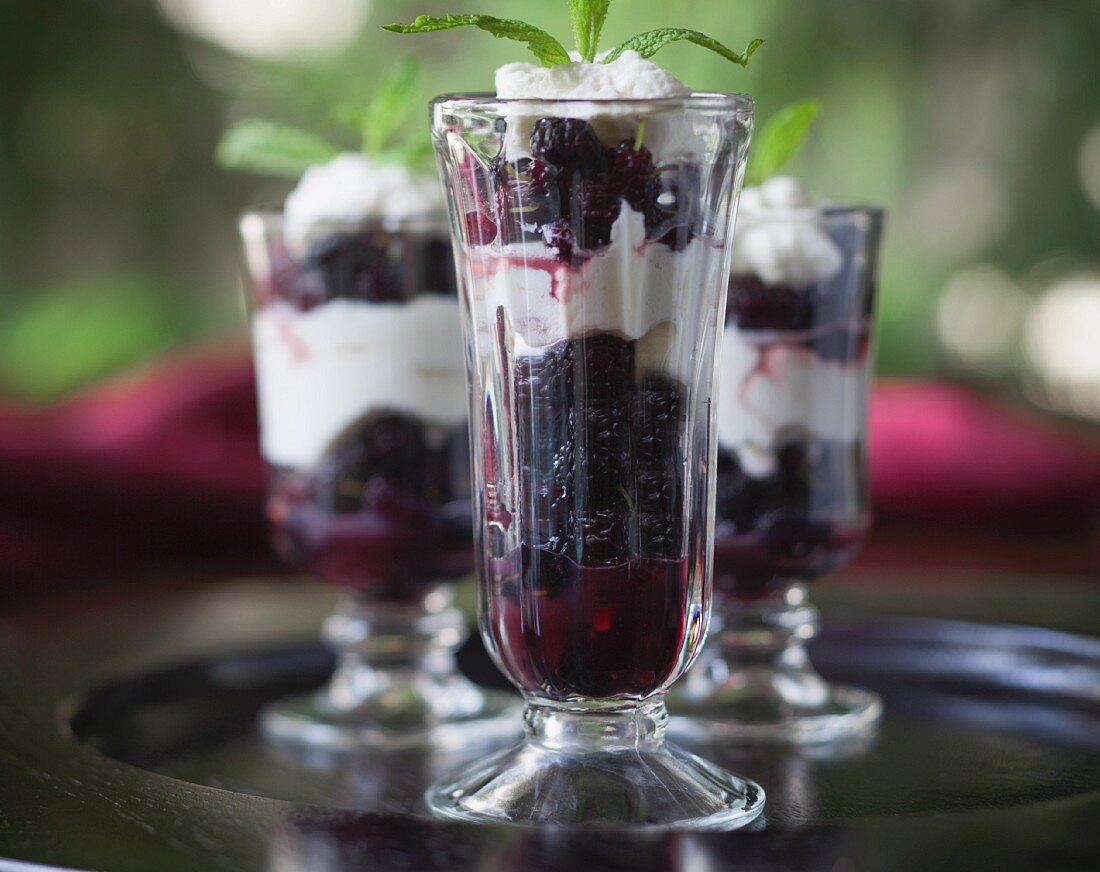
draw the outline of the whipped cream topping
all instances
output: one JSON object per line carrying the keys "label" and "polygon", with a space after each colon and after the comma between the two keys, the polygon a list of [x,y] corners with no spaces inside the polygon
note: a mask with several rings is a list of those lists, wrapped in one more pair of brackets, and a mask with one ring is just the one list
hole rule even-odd
{"label": "whipped cream topping", "polygon": [[787,286],[797,290],[805,289],[836,274],[843,266],[843,254],[823,230],[820,225],[818,208],[806,189],[796,178],[781,176],[770,179],[757,188],[744,188],[740,199],[738,223],[732,254],[731,271],[736,275],[755,275],[766,284]]}
{"label": "whipped cream topping", "polygon": [[659,324],[675,325],[682,320],[695,325],[709,313],[684,311],[685,300],[703,296],[683,293],[683,289],[717,281],[722,262],[716,248],[697,236],[680,253],[661,243],[647,242],[644,217],[625,204],[612,227],[610,244],[596,252],[579,268],[562,262],[540,241],[507,245],[501,251],[470,249],[473,297],[490,312],[503,307],[516,335],[517,354],[537,354],[558,341],[595,332],[610,332],[627,339],[644,340],[638,350],[642,366],[683,376],[689,373],[695,351],[690,342],[698,331],[685,330],[682,346],[675,330],[654,333]]}
{"label": "whipped cream topping", "polygon": [[288,241],[296,248],[304,247],[317,228],[327,222],[396,221],[417,216],[441,214],[444,206],[443,192],[437,178],[417,174],[400,164],[379,162],[362,153],[343,153],[324,164],[314,165],[306,170],[297,186],[286,198],[284,213],[285,230]]}
{"label": "whipped cream topping", "polygon": [[690,96],[692,91],[664,68],[635,51],[625,51],[615,60],[607,64],[597,62],[608,53],[601,54],[594,63],[581,61],[578,53],[569,53],[575,62],[548,67],[526,62],[509,63],[497,69],[495,76],[497,98],[504,99],[604,100],[653,99]]}
{"label": "whipped cream topping", "polygon": [[459,308],[456,299],[424,294],[406,303],[374,303],[337,299],[303,313],[281,303],[261,309],[253,320],[253,344],[257,371],[262,451],[269,463],[290,467],[306,467],[318,462],[329,445],[345,428],[372,411],[404,413],[430,424],[456,426],[466,421],[466,395]]}
{"label": "whipped cream topping", "polygon": [[865,358],[846,363],[821,359],[806,348],[795,344],[804,334],[749,333],[728,325],[724,332],[719,371],[718,398],[718,442],[729,451],[736,451],[743,469],[753,477],[771,474],[776,468],[777,437],[785,430],[797,429],[825,440],[855,444],[861,437],[866,414],[868,369]]}
{"label": "whipped cream topping", "polygon": [[635,138],[641,117],[646,118],[645,145],[663,162],[690,160],[704,149],[705,144],[692,128],[688,115],[675,106],[641,105],[634,101],[690,97],[692,90],[659,65],[634,51],[627,51],[609,64],[584,62],[573,52],[574,62],[548,67],[522,62],[506,64],[496,71],[497,98],[515,100],[572,100],[567,110],[551,113],[544,107],[529,107],[522,104],[506,105],[503,110],[507,123],[503,152],[510,161],[529,156],[530,129],[537,118],[550,113],[588,120],[601,141],[608,147],[614,147],[624,140]]}

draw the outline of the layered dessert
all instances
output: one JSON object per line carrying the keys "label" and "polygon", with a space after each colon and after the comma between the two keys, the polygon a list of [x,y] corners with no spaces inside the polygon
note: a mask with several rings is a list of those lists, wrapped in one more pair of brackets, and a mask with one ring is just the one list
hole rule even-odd
{"label": "layered dessert", "polygon": [[743,192],[733,253],[719,381],[718,466],[715,547],[715,589],[721,594],[756,598],[796,580],[813,580],[851,559],[861,542],[866,528],[865,424],[874,273],[855,254],[863,249],[843,211],[816,205],[801,185],[790,177],[777,177]]}
{"label": "layered dessert", "polygon": [[308,170],[286,202],[281,231],[246,225],[264,218],[247,215],[243,229],[256,292],[252,328],[259,397],[262,451],[271,471],[267,511],[278,549],[293,563],[368,600],[417,603],[434,583],[463,575],[471,569],[466,398],[462,345],[452,254],[442,216],[442,195],[437,182],[359,154],[345,154]]}
{"label": "layered dessert", "polygon": [[485,567],[484,609],[493,655],[521,689],[559,700],[647,697],[668,683],[691,655],[702,634],[705,570],[706,462],[705,422],[710,384],[706,326],[718,320],[718,296],[698,291],[723,285],[725,231],[713,218],[712,178],[726,179],[737,154],[707,154],[708,141],[676,98],[690,96],[689,89],[650,60],[630,51],[608,64],[508,65],[497,71],[497,95],[526,101],[506,106],[495,153],[488,155],[452,144],[465,276],[477,328],[475,370],[490,399],[477,435],[484,486],[481,555]]}

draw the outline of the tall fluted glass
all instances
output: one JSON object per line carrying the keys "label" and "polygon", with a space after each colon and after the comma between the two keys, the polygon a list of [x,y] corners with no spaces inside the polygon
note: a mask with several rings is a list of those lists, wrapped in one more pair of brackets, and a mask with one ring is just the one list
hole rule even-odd
{"label": "tall fluted glass", "polygon": [[398,747],[450,745],[519,728],[509,700],[482,691],[457,672],[453,653],[466,636],[465,620],[451,604],[451,586],[474,568],[469,543],[469,470],[462,348],[452,256],[443,217],[398,222],[330,222],[302,228],[286,226],[278,213],[249,213],[240,221],[251,282],[251,324],[260,408],[261,446],[270,472],[266,512],[277,549],[288,562],[319,577],[343,593],[340,610],[324,623],[323,637],[338,659],[331,683],[313,695],[274,703],[263,713],[262,726],[269,737],[331,747]]}
{"label": "tall fluted glass", "polygon": [[525,741],[436,785],[428,802],[439,815],[467,819],[568,824],[737,825],[758,815],[764,798],[758,787],[665,744],[664,691],[692,663],[705,634],[710,600],[713,505],[715,349],[725,298],[729,242],[752,121],[752,100],[741,96],[703,95],[681,99],[605,102],[497,100],[475,96],[439,98],[433,105],[433,132],[451,206],[469,376],[475,538],[482,636],[496,663],[527,698]]}
{"label": "tall fluted glass", "polygon": [[866,429],[872,324],[883,213],[872,208],[808,207],[743,215],[737,231],[720,367],[714,621],[707,647],[671,702],[678,734],[704,742],[812,743],[841,739],[868,729],[882,713],[879,697],[862,689],[830,685],[811,667],[805,643],[817,633],[817,612],[807,600],[806,584],[851,561],[864,537],[870,520],[866,463]]}

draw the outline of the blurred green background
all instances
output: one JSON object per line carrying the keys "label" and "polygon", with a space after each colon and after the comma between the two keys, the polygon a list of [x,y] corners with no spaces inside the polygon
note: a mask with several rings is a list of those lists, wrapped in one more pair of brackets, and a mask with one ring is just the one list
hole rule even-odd
{"label": "blurred green background", "polygon": [[[334,106],[364,101],[394,60],[416,52],[426,61],[424,99],[439,91],[490,89],[495,66],[524,56],[523,47],[472,30],[412,38],[384,34],[378,25],[424,13],[474,12],[525,18],[569,41],[565,2],[475,0],[3,0],[0,14],[0,395],[44,401],[184,344],[242,331],[235,214],[247,204],[279,202],[287,186],[264,178],[226,175],[211,160],[219,132],[232,120],[255,113],[339,136],[331,121]],[[822,197],[883,204],[890,210],[879,327],[879,369],[888,375],[965,377],[1018,392],[1063,411],[1100,415],[1100,5],[1091,0],[707,0],[675,5],[658,0],[615,0],[604,34],[605,47],[641,30],[667,25],[692,26],[739,48],[756,35],[768,40],[745,71],[691,45],[663,50],[659,60],[696,89],[746,90],[756,97],[761,118],[797,98],[820,96],[826,108],[813,139],[793,168]]]}

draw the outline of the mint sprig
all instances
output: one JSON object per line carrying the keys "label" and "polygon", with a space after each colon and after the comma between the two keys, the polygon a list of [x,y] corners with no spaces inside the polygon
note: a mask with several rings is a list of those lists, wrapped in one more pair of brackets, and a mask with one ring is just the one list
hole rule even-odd
{"label": "mint sprig", "polygon": [[736,53],[718,41],[698,31],[680,28],[661,28],[637,35],[625,41],[609,53],[603,62],[608,63],[618,58],[624,51],[631,50],[636,51],[644,57],[650,57],[666,45],[676,41],[687,41],[715,52],[730,61],[743,67],[747,66],[749,58],[763,43],[763,39],[753,39],[742,53]]}
{"label": "mint sprig", "polygon": [[610,0],[569,0],[569,4],[575,44],[578,51],[584,61],[593,62],[596,55],[601,31],[609,9]]}
{"label": "mint sprig", "polygon": [[777,174],[802,148],[821,110],[821,102],[815,99],[808,99],[788,105],[773,115],[755,136],[750,152],[747,176],[749,184],[758,185]]}
{"label": "mint sprig", "polygon": [[[542,65],[549,67],[572,62],[568,53],[559,41],[542,29],[521,21],[482,15],[449,15],[442,17],[420,16],[408,24],[395,23],[383,26],[384,31],[406,34],[426,33],[468,26],[480,28],[496,37],[524,41]],[[634,50],[648,58],[670,43],[685,40],[713,51],[744,68],[752,55],[764,42],[760,39],[753,39],[742,53],[737,53],[716,40],[698,31],[682,28],[661,28],[631,37],[599,60],[607,64],[619,58],[625,50]],[[596,62],[600,34],[609,9],[610,0],[568,0],[576,50],[584,62]]]}
{"label": "mint sprig", "polygon": [[504,38],[524,42],[544,66],[552,66],[570,62],[568,52],[554,37],[537,27],[517,20],[501,19],[484,15],[448,15],[444,17],[419,16],[410,24],[393,23],[382,28],[387,31],[406,34],[432,32],[470,26],[483,30],[498,38]]}
{"label": "mint sprig", "polygon": [[[358,132],[363,153],[382,161],[400,163],[415,169],[426,166],[431,159],[431,144],[427,137],[409,138],[405,133],[414,127],[406,124],[412,112],[420,106],[416,94],[420,87],[420,67],[414,59],[406,59],[379,86],[367,106],[341,107],[335,112],[335,121]],[[343,150],[320,137],[296,127],[256,118],[250,118],[237,122],[225,131],[215,153],[216,160],[224,168],[297,179],[310,166],[329,161]]]}
{"label": "mint sprig", "polygon": [[328,161],[338,153],[338,149],[322,139],[304,130],[258,118],[249,118],[237,122],[224,133],[215,153],[217,162],[224,168],[297,179],[308,166]]}

